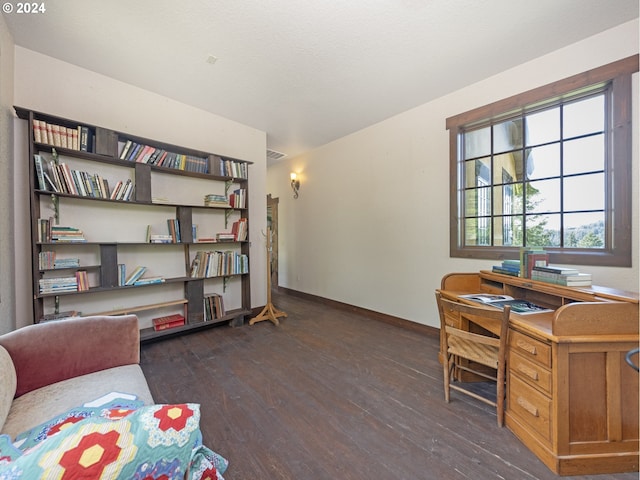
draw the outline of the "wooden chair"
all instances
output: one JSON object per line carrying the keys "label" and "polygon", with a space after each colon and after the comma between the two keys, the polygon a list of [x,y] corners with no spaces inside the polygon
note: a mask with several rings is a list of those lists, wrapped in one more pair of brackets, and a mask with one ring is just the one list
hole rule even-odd
{"label": "wooden chair", "polygon": [[[441,297],[440,292],[436,292],[436,296],[440,318],[444,362],[443,363],[445,402],[450,403],[450,388],[465,394],[496,407],[498,427],[502,427],[504,415],[506,350],[510,307],[505,307],[502,311],[494,308],[469,305],[450,301]],[[453,380],[459,377],[462,372],[468,372],[496,382],[496,401],[471,390],[464,382]],[[474,368],[477,363],[497,370],[494,376],[491,370],[478,366]],[[462,324],[468,324],[469,328],[460,328]],[[490,331],[499,332],[498,336],[492,335]],[[478,325],[482,328],[474,328],[473,324]]]}

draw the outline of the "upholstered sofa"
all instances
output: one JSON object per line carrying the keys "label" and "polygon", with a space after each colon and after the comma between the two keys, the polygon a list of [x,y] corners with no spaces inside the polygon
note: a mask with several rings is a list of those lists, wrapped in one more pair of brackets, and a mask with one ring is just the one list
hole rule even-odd
{"label": "upholstered sofa", "polygon": [[140,337],[137,317],[133,315],[121,316],[100,316],[79,318],[30,325],[0,336],[0,432],[14,438],[18,434],[70,409],[112,392],[121,392],[134,395],[145,404],[153,404],[153,399],[139,363],[140,359]]}
{"label": "upholstered sofa", "polygon": [[143,478],[178,478],[188,480],[223,479],[222,475],[228,466],[227,460],[203,445],[200,427],[200,405],[193,403],[155,405],[140,364],[140,338],[137,316],[99,316],[70,319],[28,326],[0,336],[0,477],[24,480],[58,478],[88,478],[100,480]]}

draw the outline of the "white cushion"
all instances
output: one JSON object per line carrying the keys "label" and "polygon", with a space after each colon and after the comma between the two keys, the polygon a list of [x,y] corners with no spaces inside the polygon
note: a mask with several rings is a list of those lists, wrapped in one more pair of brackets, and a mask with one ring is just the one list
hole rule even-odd
{"label": "white cushion", "polygon": [[17,380],[15,368],[12,360],[9,354],[5,348],[0,345],[0,431],[1,431],[9,413],[16,392],[17,384]]}

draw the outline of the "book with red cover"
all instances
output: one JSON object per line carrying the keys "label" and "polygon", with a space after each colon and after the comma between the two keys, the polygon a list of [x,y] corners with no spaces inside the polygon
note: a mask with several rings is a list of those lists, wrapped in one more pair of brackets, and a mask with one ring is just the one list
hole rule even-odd
{"label": "book with red cover", "polygon": [[527,274],[526,278],[532,278],[532,272],[535,267],[546,267],[548,264],[549,257],[547,253],[528,253],[526,256],[527,261],[526,262]]}
{"label": "book with red cover", "polygon": [[152,319],[153,327],[155,331],[158,331],[176,327],[181,326],[185,324],[185,317],[179,313],[170,315],[159,317]]}

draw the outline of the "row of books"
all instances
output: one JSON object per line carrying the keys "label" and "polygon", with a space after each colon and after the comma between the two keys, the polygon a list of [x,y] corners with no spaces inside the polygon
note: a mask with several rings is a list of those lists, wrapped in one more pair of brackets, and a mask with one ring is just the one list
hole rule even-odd
{"label": "row of books", "polygon": [[56,147],[65,148],[72,150],[92,152],[93,148],[93,133],[90,128],[82,125],[72,128],[50,123],[41,120],[33,119],[33,129],[35,142],[51,145]]}
{"label": "row of books", "polygon": [[[524,278],[529,278],[533,280],[556,284],[566,286],[589,286],[593,283],[591,274],[581,272],[574,268],[550,265],[545,261],[543,265],[541,259],[538,264],[530,265],[530,273]],[[492,271],[496,273],[520,277],[522,272],[519,260],[505,260],[499,265],[493,266]]]}
{"label": "row of books", "polygon": [[[231,232],[219,232],[213,237],[198,237],[198,232],[197,225],[192,225],[192,237],[195,242],[204,242],[208,243],[223,242],[246,241],[248,234],[247,218],[241,218],[232,224]],[[149,243],[181,243],[180,223],[178,219],[171,218],[167,220],[167,227],[168,233],[151,233],[152,229],[151,225],[147,225],[146,241]]]}
{"label": "row of books", "polygon": [[55,251],[41,251],[38,256],[39,270],[63,269],[68,268],[76,268],[80,266],[79,258],[57,258],[57,255]]}
{"label": "row of books", "polygon": [[246,241],[248,233],[248,227],[247,218],[240,218],[232,224],[232,234],[235,241]]}
{"label": "row of books", "polygon": [[204,311],[205,315],[204,317],[205,321],[209,321],[222,318],[225,316],[225,312],[223,298],[222,296],[216,293],[204,295]]}
{"label": "row of books", "polygon": [[75,271],[75,275],[77,283],[77,287],[78,291],[86,291],[90,288],[87,271],[83,270]]}
{"label": "row of books", "polygon": [[84,291],[89,290],[89,282],[87,272],[83,270],[75,272],[74,276],[49,278],[39,279],[38,283],[40,294],[49,294]]}
{"label": "row of books", "polygon": [[248,256],[231,251],[198,251],[193,259],[190,270],[190,276],[194,278],[203,278],[220,276],[224,276],[248,273],[249,265]]}
{"label": "row of books", "polygon": [[193,172],[202,173],[209,173],[209,162],[207,158],[170,152],[161,148],[138,143],[128,139],[124,144],[119,156],[121,160],[136,162]]}
{"label": "row of books", "polygon": [[246,189],[237,189],[229,195],[229,205],[233,208],[246,208],[247,204],[247,198]]}
{"label": "row of books", "polygon": [[169,236],[170,235],[171,239],[171,243],[181,243],[182,239],[181,238],[179,220],[174,218],[169,218],[171,219],[167,219],[168,231]]}
{"label": "row of books", "polygon": [[116,185],[111,193],[109,198],[113,200],[130,201],[133,199],[135,188],[131,179],[128,179],[124,181],[117,181]]}
{"label": "row of books", "polygon": [[96,198],[123,200],[131,200],[133,193],[133,182],[129,179],[117,182],[116,186],[111,190],[107,180],[100,175],[73,169],[63,162],[58,164],[52,160],[48,162],[39,154],[35,154],[34,157],[39,190]]}
{"label": "row of books", "polygon": [[524,247],[520,249],[520,260],[504,259],[500,265],[495,265],[491,268],[493,272],[524,278],[531,278],[533,268],[536,266],[548,266],[549,256],[545,250],[528,247]]}
{"label": "row of books", "polygon": [[520,269],[521,273],[520,276],[524,278],[531,278],[533,267],[543,267],[549,265],[549,254],[543,249],[528,247],[524,247],[520,249]]}
{"label": "row of books", "polygon": [[244,179],[248,178],[248,163],[237,161],[215,156],[214,161],[214,174],[236,178],[240,178]]}

